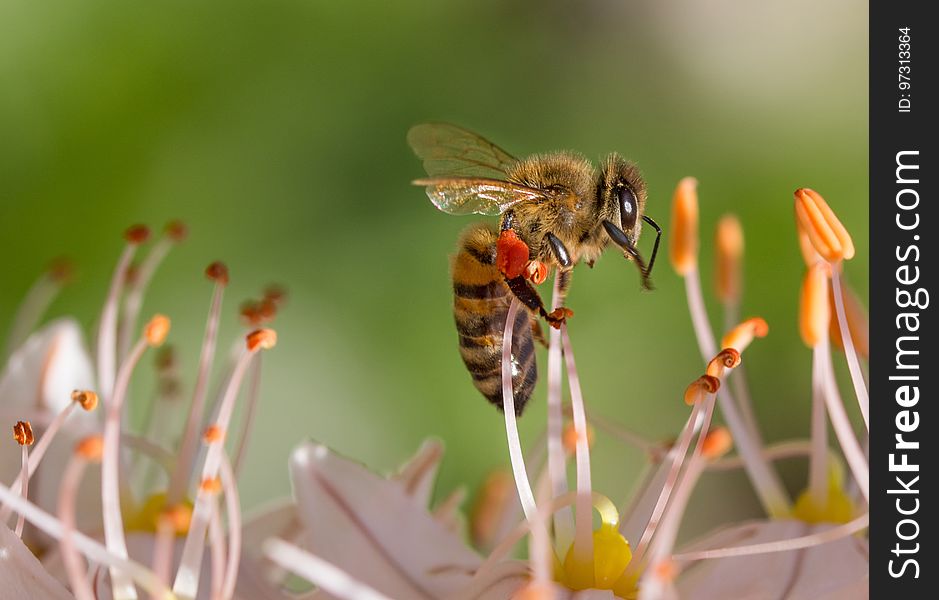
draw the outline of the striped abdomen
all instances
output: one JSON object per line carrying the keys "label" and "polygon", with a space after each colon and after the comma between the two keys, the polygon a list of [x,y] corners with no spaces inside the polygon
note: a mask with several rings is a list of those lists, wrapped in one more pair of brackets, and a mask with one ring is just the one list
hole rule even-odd
{"label": "striped abdomen", "polygon": [[[503,336],[507,312],[513,297],[496,265],[496,245],[498,233],[488,224],[476,224],[465,230],[460,239],[458,251],[452,261],[452,275],[454,295],[454,316],[459,338],[460,353],[477,389],[492,403],[503,409],[501,366]],[[513,383],[516,413],[520,414],[531,395],[537,379],[537,374],[530,312],[522,306],[516,316],[512,343]]]}

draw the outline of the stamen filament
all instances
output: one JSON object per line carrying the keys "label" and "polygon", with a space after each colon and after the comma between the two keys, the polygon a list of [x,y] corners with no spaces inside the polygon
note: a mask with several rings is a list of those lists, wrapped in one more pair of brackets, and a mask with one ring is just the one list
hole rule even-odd
{"label": "stamen filament", "polygon": [[125,357],[132,345],[134,333],[137,329],[137,322],[142,305],[144,295],[158,267],[170,250],[173,242],[169,237],[163,236],[155,243],[140,265],[136,275],[127,287],[123,308],[124,308],[119,329],[120,336],[117,357]]}
{"label": "stamen filament", "polygon": [[838,268],[833,267],[831,277],[837,317],[846,358],[859,407],[867,430],[869,431],[869,399],[868,392],[861,369],[845,311],[844,299],[841,278]]}
{"label": "stamen filament", "polygon": [[23,343],[48,309],[62,287],[63,277],[57,277],[54,269],[50,269],[35,282],[24,297],[13,319],[11,329],[7,337],[6,345],[3,357],[3,364],[22,343]]}
{"label": "stamen filament", "polygon": [[[22,444],[21,478],[22,482],[21,489],[21,496],[28,499],[29,486],[28,488],[29,478],[29,453],[27,444]],[[18,517],[14,532],[16,536],[22,538],[22,534],[25,523],[25,516],[21,513]]]}
{"label": "stamen filament", "polygon": [[532,524],[537,517],[536,505],[527,472],[523,455],[517,426],[512,375],[512,342],[515,319],[521,304],[514,296],[507,313],[504,331],[501,367],[502,373],[502,386],[503,408],[510,459],[521,505],[526,519]]}
{"label": "stamen filament", "polygon": [[869,502],[869,467],[867,459],[855,435],[836,384],[828,340],[824,339],[820,344],[821,364],[826,392],[825,397],[827,411],[837,438],[849,467],[865,500]]}
{"label": "stamen filament", "polygon": [[235,450],[233,468],[236,476],[241,473],[249,444],[260,396],[261,370],[263,357],[259,355],[253,365],[245,409],[238,440],[234,446]]}
{"label": "stamen filament", "polygon": [[233,598],[238,575],[238,569],[241,558],[242,536],[242,525],[240,501],[234,470],[227,456],[223,454],[223,459],[220,466],[220,473],[224,494],[228,524],[228,562],[225,569],[225,573],[222,587],[221,598],[228,599]]}
{"label": "stamen filament", "polygon": [[[15,488],[24,484],[24,477],[28,480],[37,470],[45,454],[56,435],[73,411],[78,401],[73,401],[67,404],[50,422],[36,443],[29,455],[28,469],[21,470],[11,487]],[[0,524],[6,524],[12,512],[10,506],[4,505],[0,511]],[[91,392],[75,391],[72,396],[74,400],[78,398],[84,398],[83,394],[91,394]],[[94,405],[89,404],[89,410],[93,409]]]}
{"label": "stamen filament", "polygon": [[[772,466],[763,459],[760,449],[761,442],[759,438],[753,435],[745,420],[738,411],[736,403],[725,387],[718,394],[718,401],[725,420],[737,445],[739,454],[746,461],[746,471],[765,510],[771,517],[781,517],[789,513],[790,506],[789,500],[778,474]],[[709,324],[701,289],[700,279],[697,269],[692,269],[684,275],[687,299],[694,329],[703,360],[707,363],[717,352],[715,339]]]}
{"label": "stamen filament", "polygon": [[790,551],[817,546],[853,535],[867,528],[869,524],[869,513],[865,513],[847,523],[813,534],[778,541],[719,549],[697,551],[677,554],[672,557],[677,562],[684,562],[711,559],[717,559],[777,552]]}
{"label": "stamen filament", "polygon": [[228,560],[226,555],[219,503],[217,496],[210,499],[210,507],[211,513],[209,521],[208,534],[210,553],[210,566],[211,570],[210,581],[210,590],[211,598],[221,598],[221,592],[224,581],[226,567]]}
{"label": "stamen filament", "polygon": [[[204,549],[206,532],[212,512],[213,492],[200,485],[195,502],[192,521],[183,547],[182,556],[174,584],[174,592],[186,599],[195,598],[198,588],[201,562]],[[259,348],[244,350],[239,358],[225,391],[215,425],[224,431],[228,428],[240,386],[247,368]],[[217,476],[224,451],[224,444],[219,440],[208,445],[202,472],[202,481],[214,480]]]}
{"label": "stamen filament", "polygon": [[114,270],[100,319],[97,337],[97,370],[98,388],[102,398],[106,399],[110,398],[115,381],[116,359],[116,341],[119,297],[126,275],[128,268],[137,250],[137,243],[130,241],[122,253]]}
{"label": "stamen filament", "polygon": [[[109,551],[123,559],[128,557],[124,531],[120,493],[120,448],[123,405],[132,372],[148,346],[147,336],[143,336],[135,345],[123,363],[114,382],[113,395],[108,403],[103,436],[104,448],[102,463],[101,491],[102,495],[102,514],[106,545]],[[127,575],[112,567],[111,572],[113,592],[116,599],[136,599],[137,595],[133,583]]]}
{"label": "stamen filament", "polygon": [[291,544],[278,538],[269,538],[263,545],[264,552],[271,561],[290,572],[302,577],[331,594],[346,600],[390,600],[389,598],[365,584],[357,580],[334,565]]}
{"label": "stamen filament", "polygon": [[823,365],[824,359],[819,343],[813,349],[812,392],[811,443],[812,447],[809,464],[809,489],[813,502],[816,506],[821,507],[826,505],[828,497],[828,436],[825,403],[825,374]]}
{"label": "stamen filament", "polygon": [[78,600],[96,600],[96,596],[86,577],[85,571],[80,554],[76,550],[73,538],[76,528],[75,503],[81,481],[89,461],[81,455],[76,453],[71,458],[64,472],[60,488],[58,506],[58,513],[62,526],[62,534],[60,540],[60,547],[62,558],[69,580],[72,592]]}
{"label": "stamen filament", "polygon": [[203,341],[196,381],[182,439],[177,466],[168,486],[167,499],[170,504],[177,504],[185,493],[190,480],[195,452],[202,422],[208,382],[215,354],[223,294],[227,282],[227,278],[216,280]]}
{"label": "stamen filament", "polygon": [[[548,472],[553,497],[558,497],[568,492],[567,470],[562,438],[563,430],[562,385],[562,355],[560,330],[549,327],[547,421],[547,438]],[[573,516],[569,508],[565,508],[553,514],[555,548],[559,551],[570,546],[574,537],[574,529]],[[559,308],[563,302],[561,291],[562,276],[560,270],[556,270],[552,298],[552,310]]]}
{"label": "stamen filament", "polygon": [[[585,409],[572,349],[566,326],[562,324],[560,329],[563,352],[566,364],[570,391],[574,426],[577,436],[575,448],[576,474],[578,500],[575,504],[575,534],[572,549],[572,559],[581,566],[593,564],[593,546],[591,504],[591,477],[588,436]],[[592,569],[581,568],[574,571],[592,574]],[[591,581],[584,584],[590,585]]]}

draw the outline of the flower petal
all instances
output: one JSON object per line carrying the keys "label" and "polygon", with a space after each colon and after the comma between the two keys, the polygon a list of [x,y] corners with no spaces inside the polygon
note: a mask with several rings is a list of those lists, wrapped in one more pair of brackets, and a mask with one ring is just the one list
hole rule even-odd
{"label": "flower petal", "polygon": [[291,478],[300,518],[310,535],[310,551],[386,595],[403,598],[434,598],[448,595],[467,584],[472,573],[480,564],[479,557],[414,501],[397,482],[384,479],[370,472],[361,465],[332,453],[324,446],[308,443],[296,448],[291,459]]}
{"label": "flower petal", "polygon": [[438,470],[443,454],[443,443],[437,439],[429,438],[423,442],[418,452],[404,464],[391,479],[402,484],[407,494],[413,497],[419,506],[424,507],[429,506]]}
{"label": "flower petal", "polygon": [[[805,549],[702,561],[690,567],[678,577],[677,586],[681,597],[692,597],[699,600],[735,598],[784,597],[790,600],[866,598],[869,574],[868,545],[866,540],[851,536]],[[828,529],[832,525],[812,525],[792,520],[747,523],[723,530],[693,545],[697,549],[756,544],[803,536]]]}
{"label": "flower petal", "polygon": [[[45,428],[45,424],[72,401],[71,392],[76,389],[94,389],[94,379],[91,361],[87,352],[82,332],[76,321],[67,318],[53,321],[29,337],[25,343],[12,354],[0,378],[0,415],[11,421],[19,419],[34,419],[33,425],[38,437]],[[57,435],[35,475],[32,487],[38,505],[49,512],[55,512],[61,473],[71,454],[75,441],[96,429],[100,411],[89,412],[74,410]],[[94,475],[83,483],[77,509],[81,527],[93,526],[100,511],[100,497],[94,490]],[[0,477],[4,481],[11,481],[18,475],[21,465],[19,453],[5,452],[0,455]]]}
{"label": "flower petal", "polygon": [[53,600],[73,600],[73,596],[50,574],[46,570],[34,555],[10,529],[4,525],[0,525],[0,595],[4,598],[47,598]]}

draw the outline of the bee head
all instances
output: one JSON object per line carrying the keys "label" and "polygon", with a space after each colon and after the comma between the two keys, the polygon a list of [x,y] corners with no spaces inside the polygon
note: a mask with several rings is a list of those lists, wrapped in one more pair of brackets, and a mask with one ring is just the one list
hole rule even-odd
{"label": "bee head", "polygon": [[[598,192],[600,200],[600,221],[612,241],[622,249],[627,259],[634,261],[639,269],[643,288],[652,289],[651,279],[649,279],[658,248],[661,231],[654,221],[644,214],[647,196],[646,186],[635,164],[631,163],[614,153],[609,156],[601,171]],[[641,226],[644,220],[655,228],[657,235],[650,260],[647,265],[637,247]]]}
{"label": "bee head", "polygon": [[599,194],[601,201],[602,217],[618,224],[634,246],[638,241],[647,195],[646,185],[636,165],[614,153],[609,155],[601,171],[599,186]]}

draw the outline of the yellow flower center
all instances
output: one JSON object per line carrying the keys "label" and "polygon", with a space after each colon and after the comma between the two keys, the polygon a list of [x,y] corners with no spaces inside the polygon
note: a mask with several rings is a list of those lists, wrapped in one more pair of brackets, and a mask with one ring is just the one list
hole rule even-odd
{"label": "yellow flower center", "polygon": [[149,496],[139,508],[128,512],[128,517],[125,522],[125,527],[128,532],[139,532],[156,533],[161,518],[172,518],[177,536],[185,536],[188,532],[188,521],[192,511],[193,505],[187,498],[174,508],[167,507],[166,493],[161,492]]}
{"label": "yellow flower center", "polygon": [[561,584],[573,590],[597,589],[610,590],[618,597],[627,600],[636,599],[638,591],[637,586],[639,573],[626,573],[626,569],[633,557],[629,543],[618,531],[618,515],[615,507],[607,498],[594,494],[594,501],[601,518],[601,523],[598,529],[593,532],[593,556],[587,558],[577,557],[573,543],[565,556],[563,563],[556,559],[555,568],[555,579]]}
{"label": "yellow flower center", "polygon": [[844,490],[844,470],[837,461],[832,461],[829,471],[828,484],[824,503],[819,503],[809,489],[803,491],[798,497],[792,511],[792,516],[807,523],[813,524],[820,523],[835,523],[842,524],[851,521],[857,513],[856,507]]}

